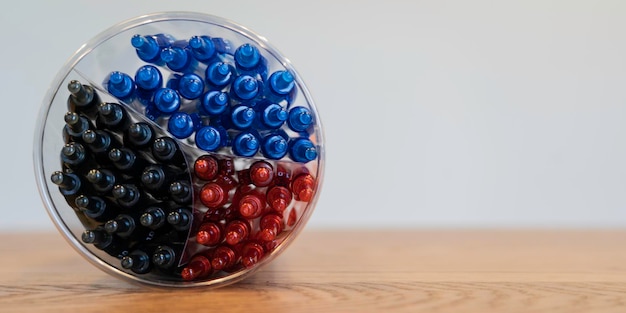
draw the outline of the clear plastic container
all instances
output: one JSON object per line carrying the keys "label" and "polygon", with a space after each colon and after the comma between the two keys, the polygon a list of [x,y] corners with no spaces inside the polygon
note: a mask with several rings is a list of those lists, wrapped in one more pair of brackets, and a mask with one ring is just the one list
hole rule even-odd
{"label": "clear plastic container", "polygon": [[262,37],[235,23],[211,15],[175,12],[151,14],[125,21],[105,31],[81,47],[57,75],[44,101],[39,117],[34,149],[35,174],[42,198],[50,216],[61,233],[80,254],[103,271],[130,281],[161,286],[185,287],[196,286],[221,286],[241,280],[272,260],[290,244],[305,225],[315,206],[323,179],[324,150],[322,128],[317,110],[302,80],[288,61]]}

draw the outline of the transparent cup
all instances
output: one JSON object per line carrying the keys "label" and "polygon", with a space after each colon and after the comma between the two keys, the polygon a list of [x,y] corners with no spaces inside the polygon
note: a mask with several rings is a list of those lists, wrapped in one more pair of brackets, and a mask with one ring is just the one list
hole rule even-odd
{"label": "transparent cup", "polygon": [[53,222],[72,247],[90,262],[107,273],[133,282],[170,287],[221,286],[244,279],[279,255],[304,227],[315,206],[323,179],[324,141],[319,115],[307,88],[289,61],[262,37],[235,23],[210,15],[182,12],[169,12],[141,16],[115,25],[82,46],[59,72],[45,98],[39,115],[34,146],[34,158],[36,178],[42,199]]}

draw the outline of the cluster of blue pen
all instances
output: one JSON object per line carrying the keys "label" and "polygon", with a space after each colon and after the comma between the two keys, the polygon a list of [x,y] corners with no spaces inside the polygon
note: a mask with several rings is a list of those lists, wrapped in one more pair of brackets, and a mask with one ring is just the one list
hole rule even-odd
{"label": "cluster of blue pen", "polygon": [[[298,87],[292,73],[286,70],[280,70],[268,73],[267,60],[255,45],[245,44],[233,49],[228,40],[206,36],[194,36],[187,40],[177,40],[166,34],[146,35],[136,35],[132,37],[131,44],[139,58],[147,64],[141,67],[133,74],[114,71],[105,79],[105,87],[111,95],[126,103],[139,102],[145,109],[146,117],[167,127],[169,133],[179,139],[189,138],[200,149],[211,152],[226,148],[232,149],[232,154],[244,157],[252,157],[260,153],[266,158],[278,160],[288,156],[294,161],[305,163],[315,160],[318,154],[315,144],[309,139],[313,130],[314,116],[307,107],[293,106]],[[168,75],[167,81],[163,73]]]}

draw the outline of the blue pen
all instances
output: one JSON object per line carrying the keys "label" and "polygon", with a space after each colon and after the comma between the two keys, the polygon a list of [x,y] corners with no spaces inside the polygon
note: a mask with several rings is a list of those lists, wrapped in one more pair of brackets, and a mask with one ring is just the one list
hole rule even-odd
{"label": "blue pen", "polygon": [[261,89],[261,82],[252,77],[248,75],[241,75],[234,80],[231,87],[230,94],[232,99],[238,100],[242,102],[247,102],[252,100],[256,98],[259,93]]}
{"label": "blue pen", "polygon": [[154,93],[153,102],[156,109],[160,112],[164,114],[170,114],[176,112],[180,107],[180,98],[178,93],[174,90],[170,88],[160,88]]}
{"label": "blue pen", "polygon": [[168,130],[173,136],[177,138],[182,139],[189,137],[194,132],[196,127],[201,124],[199,119],[193,116],[183,112],[176,112],[169,118],[168,123]]}
{"label": "blue pen", "polygon": [[285,136],[275,133],[273,133],[264,137],[262,141],[261,148],[262,153],[266,158],[277,160],[283,158],[287,154],[288,150],[288,144]]}
{"label": "blue pen", "polygon": [[265,95],[267,99],[275,102],[279,102],[284,99],[289,103],[291,103],[295,97],[295,81],[293,75],[288,71],[276,71],[270,75],[270,77],[266,86]]}
{"label": "blue pen", "polygon": [[164,62],[161,59],[161,51],[162,49],[170,46],[174,40],[171,36],[163,34],[159,34],[152,36],[142,36],[138,34],[131,37],[131,44],[136,50],[138,57],[145,62],[161,65]]}
{"label": "blue pen", "polygon": [[206,36],[194,36],[189,39],[189,45],[191,52],[195,59],[201,62],[205,63],[210,61],[217,56],[217,52],[213,41],[210,37]]}
{"label": "blue pen", "polygon": [[191,73],[189,73],[184,75],[178,79],[177,88],[180,95],[184,98],[192,100],[199,98],[202,94],[204,90],[204,84],[202,79],[198,75]]}
{"label": "blue pen", "polygon": [[157,89],[162,87],[163,81],[162,75],[159,70],[155,67],[151,65],[145,65],[138,69],[135,75],[135,83],[137,87],[136,91],[137,95],[141,102],[147,105],[152,101],[152,97],[154,93]]}
{"label": "blue pen", "polygon": [[135,75],[135,82],[138,89],[142,89],[148,91],[153,91],[157,89],[162,87],[163,81],[162,75],[160,71],[154,66],[150,65],[145,65],[138,69]]}
{"label": "blue pen", "polygon": [[124,73],[117,71],[113,71],[109,76],[108,80],[106,84],[108,92],[112,95],[121,100],[126,100],[131,98],[135,90],[135,84],[130,76]]}
{"label": "blue pen", "polygon": [[313,121],[313,117],[308,109],[304,107],[293,107],[289,112],[289,116],[287,120],[287,125],[288,123],[289,128],[296,132],[305,132],[312,125]]}
{"label": "blue pen", "polygon": [[234,107],[228,112],[228,116],[222,118],[222,125],[226,128],[242,130],[247,129],[251,127],[255,119],[255,111],[251,107],[244,105],[239,105]]}
{"label": "blue pen", "polygon": [[200,105],[201,111],[207,114],[215,116],[220,115],[224,113],[228,107],[229,101],[228,95],[226,93],[218,91],[212,91],[205,93],[201,100]]}
{"label": "blue pen", "polygon": [[260,124],[257,128],[266,129],[277,129],[281,127],[288,117],[288,113],[283,107],[278,104],[269,102],[263,102],[257,106],[257,113]]}
{"label": "blue pen", "polygon": [[217,61],[209,64],[205,72],[206,83],[210,86],[217,90],[221,89],[229,84],[235,76],[235,70],[233,66],[227,63]]}
{"label": "blue pen", "polygon": [[198,148],[207,151],[214,151],[221,147],[225,145],[225,139],[226,134],[224,130],[220,131],[219,129],[212,126],[205,126],[196,131],[195,142]]}
{"label": "blue pen", "polygon": [[309,139],[305,138],[297,138],[290,142],[289,154],[292,160],[297,162],[306,163],[312,161],[316,159],[318,155],[317,150],[315,146]]}
{"label": "blue pen", "polygon": [[259,50],[255,46],[248,44],[244,44],[237,48],[234,54],[235,65],[241,74],[247,74],[253,76],[259,74],[264,82],[267,78],[267,62],[265,58],[260,54]]}
{"label": "blue pen", "polygon": [[249,157],[254,156],[257,152],[259,148],[259,141],[253,133],[244,131],[235,136],[233,140],[232,145],[233,153],[238,156]]}
{"label": "blue pen", "polygon": [[174,71],[179,72],[193,71],[195,68],[195,63],[188,46],[186,45],[186,41],[178,41],[174,43],[173,42],[172,46],[162,49],[160,56],[162,60],[166,63],[167,67]]}

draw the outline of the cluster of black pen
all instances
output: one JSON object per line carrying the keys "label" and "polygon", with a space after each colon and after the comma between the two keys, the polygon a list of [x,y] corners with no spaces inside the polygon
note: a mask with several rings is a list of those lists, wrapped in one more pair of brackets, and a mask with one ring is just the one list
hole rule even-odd
{"label": "cluster of black pen", "polygon": [[122,268],[138,274],[151,273],[173,277],[180,277],[179,263],[193,218],[191,208],[193,191],[186,161],[176,142],[160,130],[141,120],[119,103],[103,103],[93,88],[73,79],[69,84],[68,112],[64,115],[65,125],[63,129],[64,143],[60,155],[62,170],[52,173],[51,179],[86,228],[81,237],[82,241],[119,259]]}

